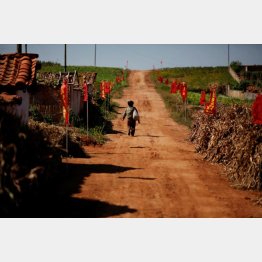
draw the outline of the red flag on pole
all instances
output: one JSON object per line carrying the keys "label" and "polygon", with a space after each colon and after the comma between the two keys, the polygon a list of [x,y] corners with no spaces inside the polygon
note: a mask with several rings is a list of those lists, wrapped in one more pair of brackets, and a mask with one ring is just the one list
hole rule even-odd
{"label": "red flag on pole", "polygon": [[253,120],[253,124],[262,124],[262,95],[260,94],[259,93],[256,97],[256,98],[252,106],[252,112]]}
{"label": "red flag on pole", "polygon": [[171,84],[170,94],[171,93],[176,93],[177,91],[177,82],[174,80]]}
{"label": "red flag on pole", "polygon": [[205,91],[201,91],[200,104],[201,105],[205,105],[206,101],[206,95]]}
{"label": "red flag on pole", "polygon": [[160,83],[163,83],[163,78],[164,77],[160,76],[159,75],[158,80]]}
{"label": "red flag on pole", "polygon": [[105,94],[109,94],[110,92],[110,81],[109,83],[108,81],[104,83],[104,90]]}
{"label": "red flag on pole", "polygon": [[208,102],[205,106],[204,112],[207,114],[213,114],[213,116],[216,112],[216,89],[214,88],[212,88],[210,92],[210,99],[209,104]]}
{"label": "red flag on pole", "polygon": [[61,94],[63,110],[63,116],[65,120],[65,125],[69,124],[69,109],[68,92],[68,84],[66,78],[65,80],[64,78],[63,83],[61,87]]}
{"label": "red flag on pole", "polygon": [[87,81],[84,81],[83,88],[83,101],[86,102],[88,101],[88,86],[86,82]]}
{"label": "red flag on pole", "polygon": [[184,81],[183,83],[182,81],[180,91],[182,98],[182,99],[184,103],[187,97],[187,85]]}

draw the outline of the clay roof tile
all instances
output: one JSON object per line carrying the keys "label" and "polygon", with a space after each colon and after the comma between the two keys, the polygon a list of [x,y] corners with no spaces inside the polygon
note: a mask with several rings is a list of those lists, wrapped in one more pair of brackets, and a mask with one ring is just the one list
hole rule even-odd
{"label": "clay roof tile", "polygon": [[37,54],[25,53],[20,54],[18,53],[8,54],[0,55],[0,86],[10,86],[19,88],[22,86],[31,86],[35,78],[36,74],[36,65],[38,56]]}

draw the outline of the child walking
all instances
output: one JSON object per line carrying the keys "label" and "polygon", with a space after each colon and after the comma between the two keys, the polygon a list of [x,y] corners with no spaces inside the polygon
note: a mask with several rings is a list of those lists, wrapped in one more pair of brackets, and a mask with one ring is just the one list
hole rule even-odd
{"label": "child walking", "polygon": [[136,122],[137,120],[139,124],[140,123],[140,119],[137,108],[135,107],[134,106],[134,102],[131,100],[128,101],[128,106],[125,110],[123,114],[122,119],[123,121],[127,116],[128,135],[134,136],[135,132]]}

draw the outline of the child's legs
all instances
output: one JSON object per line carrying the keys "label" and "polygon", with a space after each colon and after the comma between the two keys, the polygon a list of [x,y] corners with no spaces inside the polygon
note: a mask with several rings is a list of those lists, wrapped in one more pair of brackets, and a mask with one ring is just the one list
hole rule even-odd
{"label": "child's legs", "polygon": [[132,119],[132,121],[130,127],[131,134],[133,137],[135,133],[136,121]]}

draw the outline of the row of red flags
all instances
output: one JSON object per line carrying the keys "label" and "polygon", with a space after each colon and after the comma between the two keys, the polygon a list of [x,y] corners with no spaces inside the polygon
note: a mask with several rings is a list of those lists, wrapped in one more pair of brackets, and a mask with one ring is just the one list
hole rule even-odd
{"label": "row of red flags", "polygon": [[[216,90],[214,87],[210,92],[210,98],[209,103],[207,103],[205,98],[206,94],[205,91],[201,91],[200,101],[200,105],[201,105],[205,106],[204,111],[207,114],[213,114],[213,116],[216,112]],[[174,80],[171,84],[170,93],[175,93],[178,91],[180,92],[183,102],[185,102],[187,98],[187,94],[188,90],[186,82],[181,82],[181,83]]]}
{"label": "row of red flags", "polygon": [[[217,102],[216,89],[211,87],[210,94],[210,98],[208,104],[206,101],[206,92],[201,90],[200,102],[199,100],[200,105],[205,106],[204,111],[206,114],[210,114],[212,115],[216,114],[216,106]],[[65,125],[69,124],[69,109],[68,88],[68,84],[67,79],[64,79],[61,88],[61,94],[63,109],[63,116],[65,120]],[[258,94],[252,106],[252,115],[254,124],[262,124],[262,94]],[[175,93],[178,91],[180,92],[183,102],[185,102],[187,98],[187,85],[185,81],[180,83],[174,80],[171,84],[170,93]],[[102,81],[100,84],[100,95],[102,99],[106,99],[106,94],[110,94],[113,87],[114,83],[109,81]],[[83,101],[86,102],[88,101],[88,84],[84,80],[83,87]],[[163,81],[163,77],[159,76],[160,80]],[[168,84],[168,79],[164,82]]]}
{"label": "row of red flags", "polygon": [[125,80],[124,73],[123,71],[121,76],[116,76],[115,81],[116,82],[106,81],[105,80],[100,82],[100,97],[103,99],[105,99],[107,94],[110,94],[115,83],[118,84]]}
{"label": "row of red flags", "polygon": [[[210,92],[210,99],[208,103],[206,101],[206,95],[205,91],[201,91],[200,101],[200,105],[201,105],[205,106],[204,111],[207,114],[215,114],[216,112],[216,99],[217,101],[216,94],[216,90],[214,87]],[[185,102],[187,98],[188,89],[187,84],[186,82],[179,82],[175,80],[171,82],[170,93],[177,93],[177,91],[179,91],[181,95],[183,102]],[[163,77],[159,76],[158,79],[162,84],[163,80],[164,82]],[[168,84],[168,79],[166,79],[165,84]]]}

